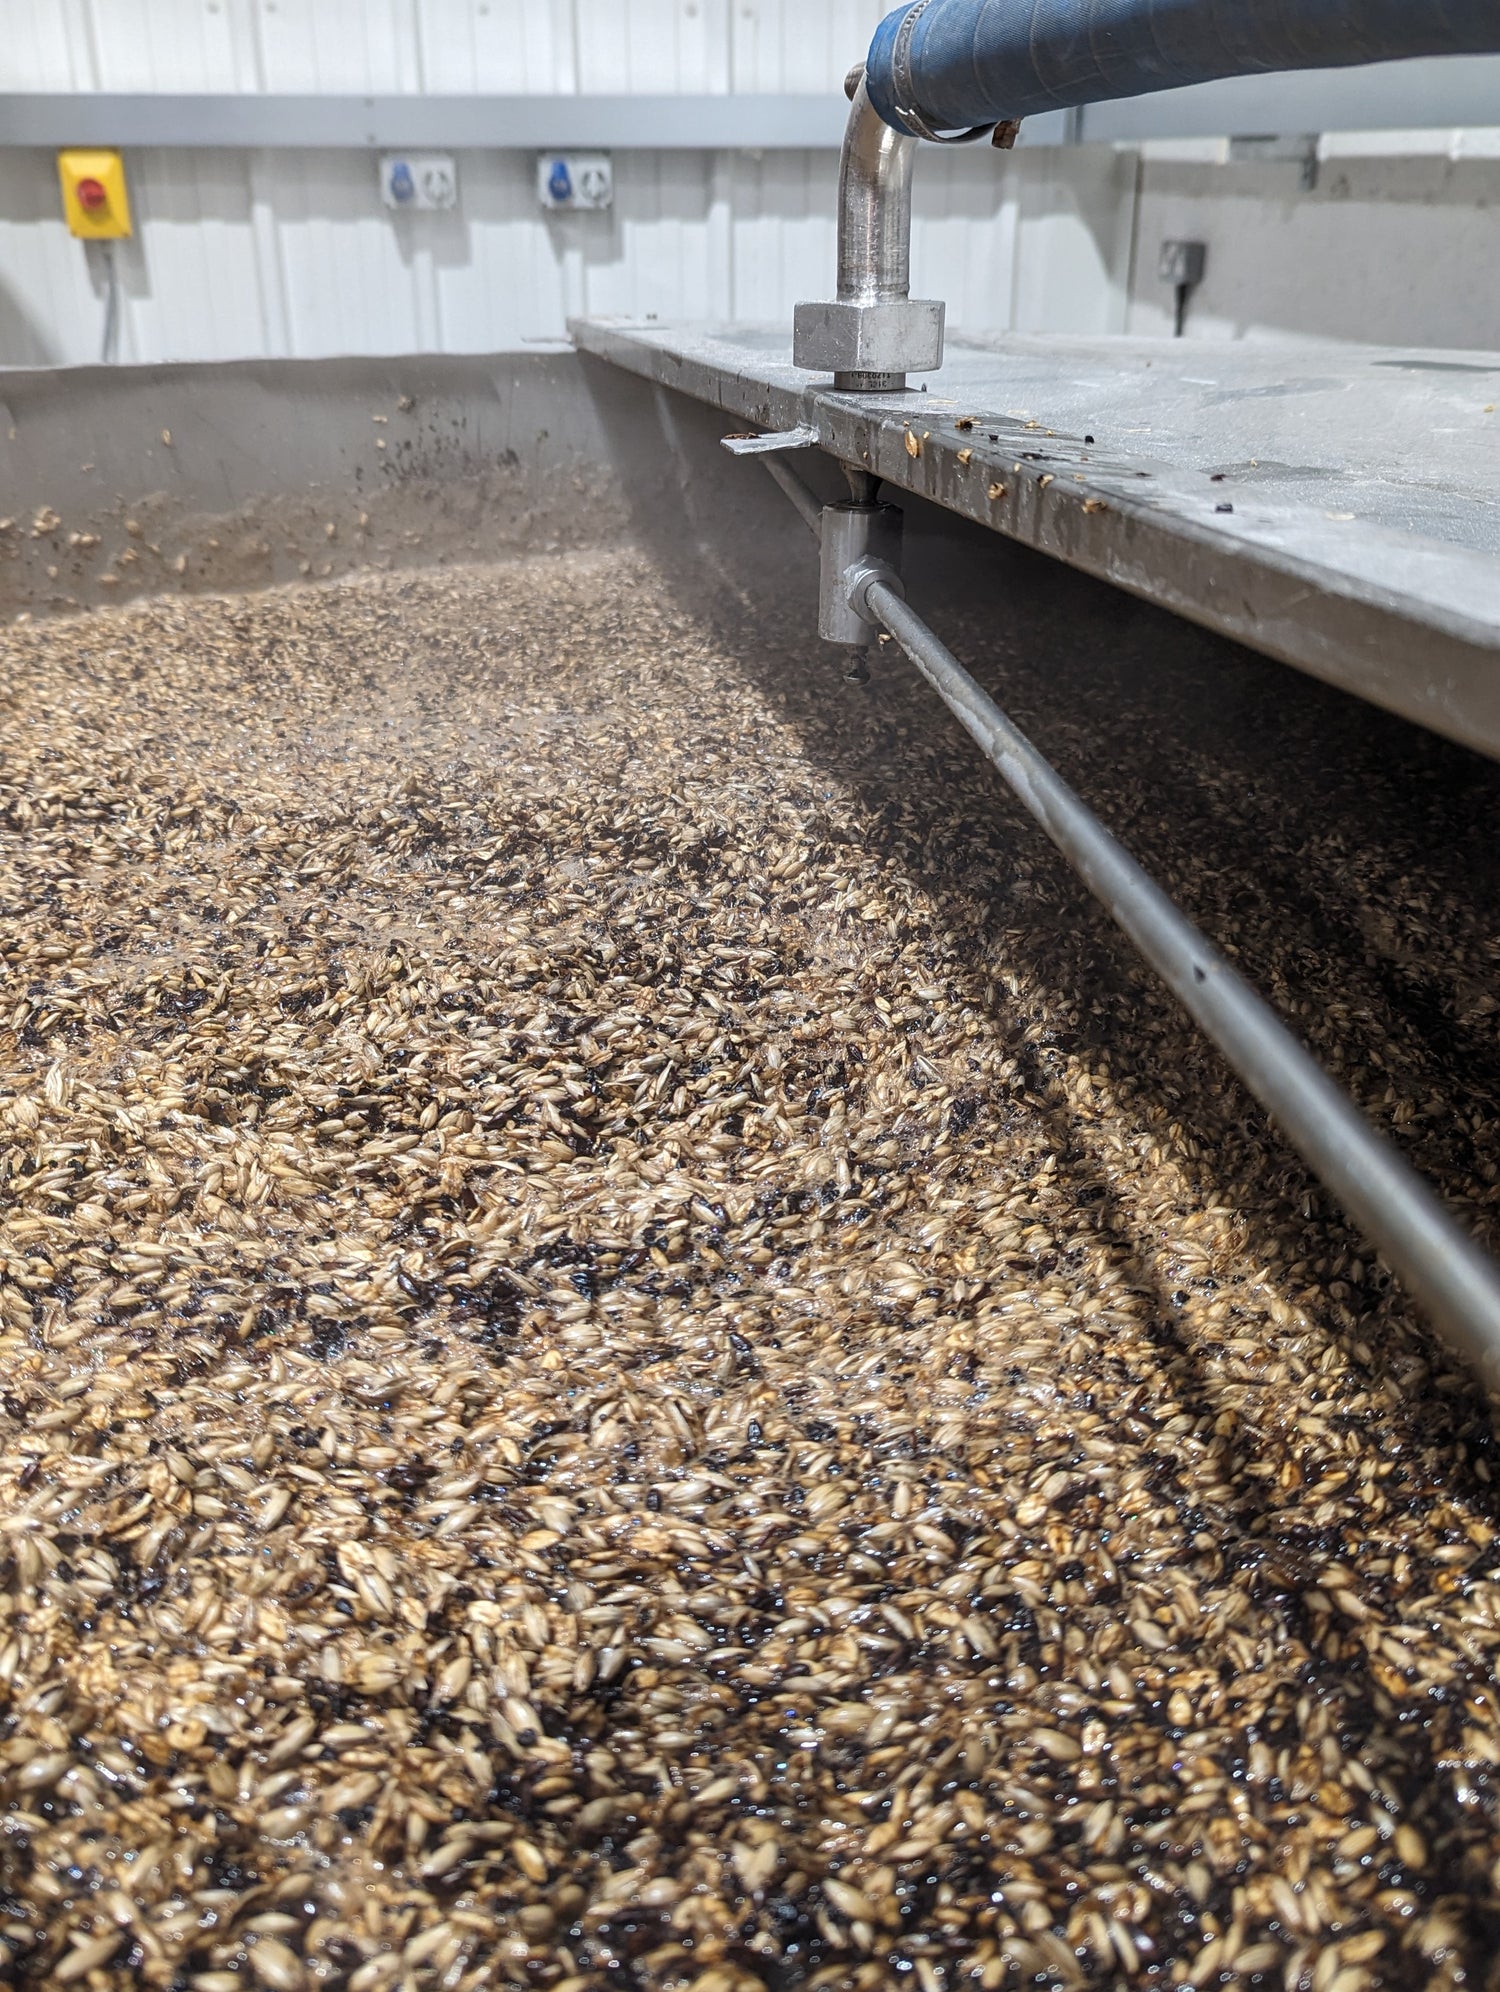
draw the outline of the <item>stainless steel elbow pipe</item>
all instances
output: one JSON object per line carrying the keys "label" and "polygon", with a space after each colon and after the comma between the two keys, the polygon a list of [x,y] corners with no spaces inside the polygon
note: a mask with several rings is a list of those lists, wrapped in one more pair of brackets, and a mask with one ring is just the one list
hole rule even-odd
{"label": "stainless steel elbow pipe", "polygon": [[884,392],[904,390],[908,372],[935,371],[942,363],[945,304],[910,298],[911,182],[917,140],[897,132],[880,117],[870,102],[861,69],[843,142],[838,217],[837,300],[796,306],[793,363],[809,370],[833,373],[837,391]]}

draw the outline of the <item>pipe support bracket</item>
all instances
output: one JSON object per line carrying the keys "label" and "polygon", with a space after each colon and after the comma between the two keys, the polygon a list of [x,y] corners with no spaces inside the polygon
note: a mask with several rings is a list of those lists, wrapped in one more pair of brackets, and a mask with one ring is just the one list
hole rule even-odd
{"label": "pipe support bracket", "polygon": [[819,633],[824,640],[855,648],[865,648],[878,637],[880,624],[867,605],[868,588],[879,578],[903,593],[898,575],[902,543],[902,512],[895,506],[842,504],[825,507],[822,516]]}

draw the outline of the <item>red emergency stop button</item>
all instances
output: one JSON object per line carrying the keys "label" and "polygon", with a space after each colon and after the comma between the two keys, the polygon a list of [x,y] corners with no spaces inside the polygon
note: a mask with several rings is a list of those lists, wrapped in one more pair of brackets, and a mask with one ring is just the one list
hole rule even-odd
{"label": "red emergency stop button", "polygon": [[121,154],[104,148],[72,148],[58,152],[59,177],[65,218],[71,234],[78,239],[104,241],[127,238],[132,234],[129,196]]}

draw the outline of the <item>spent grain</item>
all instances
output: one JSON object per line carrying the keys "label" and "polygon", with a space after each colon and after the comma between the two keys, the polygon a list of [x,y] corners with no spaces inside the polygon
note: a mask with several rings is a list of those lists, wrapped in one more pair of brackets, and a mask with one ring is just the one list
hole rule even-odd
{"label": "spent grain", "polygon": [[[1500,1568],[1490,1420],[1387,1277],[889,654],[854,688],[786,610],[711,622],[637,554],[593,554],[122,608],[6,635],[0,697],[0,1977],[91,1988],[678,1988],[1253,1987],[1318,1992],[1500,1984]],[[1124,661],[1048,704],[1054,668],[954,610],[950,625],[1097,802],[1483,1229],[1494,1217],[1496,921],[1464,876],[1479,766],[1392,727],[1206,640],[1172,664],[1156,622],[1108,597],[1074,631]]]}

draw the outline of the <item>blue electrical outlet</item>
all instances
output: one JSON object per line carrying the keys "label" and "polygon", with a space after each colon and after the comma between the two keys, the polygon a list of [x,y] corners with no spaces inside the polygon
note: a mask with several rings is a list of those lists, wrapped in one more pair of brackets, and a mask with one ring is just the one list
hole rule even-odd
{"label": "blue electrical outlet", "polygon": [[456,167],[453,156],[444,154],[392,154],[382,156],[379,162],[379,181],[382,199],[391,209],[413,211],[440,211],[455,208],[458,195]]}
{"label": "blue electrical outlet", "polygon": [[611,156],[603,153],[555,154],[539,154],[537,161],[537,180],[538,198],[543,208],[552,211],[602,211],[611,207],[613,200],[613,172]]}

